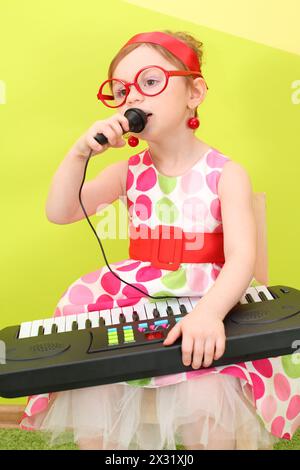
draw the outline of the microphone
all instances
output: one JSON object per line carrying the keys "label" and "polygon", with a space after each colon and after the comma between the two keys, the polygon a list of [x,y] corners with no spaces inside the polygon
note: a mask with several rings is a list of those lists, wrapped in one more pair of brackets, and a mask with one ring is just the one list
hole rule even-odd
{"label": "microphone", "polygon": [[[151,113],[147,115],[145,112],[138,108],[130,108],[125,112],[124,116],[128,119],[129,125],[129,131],[137,133],[142,132],[146,125],[147,121],[147,117],[151,115],[153,113]],[[94,138],[99,144],[103,145],[109,142],[106,136],[102,133],[98,133]],[[123,135],[124,134],[128,131],[123,131]]]}

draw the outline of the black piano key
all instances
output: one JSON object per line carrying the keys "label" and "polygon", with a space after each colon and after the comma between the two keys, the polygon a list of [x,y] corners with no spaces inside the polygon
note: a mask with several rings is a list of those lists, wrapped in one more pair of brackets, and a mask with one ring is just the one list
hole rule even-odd
{"label": "black piano key", "polygon": [[154,318],[160,318],[160,313],[158,309],[156,308],[154,308],[153,313]]}
{"label": "black piano key", "polygon": [[92,323],[90,319],[87,319],[85,322],[85,328],[88,329],[92,327]]}
{"label": "black piano key", "polygon": [[51,328],[51,334],[53,334],[57,333],[58,329],[57,325],[55,324],[53,324]]}
{"label": "black piano key", "polygon": [[250,303],[254,303],[255,301],[251,295],[252,294],[247,293],[245,296],[246,300]]}
{"label": "black piano key", "polygon": [[260,300],[267,301],[268,299],[264,292],[263,291],[259,291],[258,294],[258,296],[262,299]]}
{"label": "black piano key", "polygon": [[126,318],[124,314],[122,313],[120,313],[119,318],[119,322],[122,323],[126,323]]}
{"label": "black piano key", "polygon": [[166,308],[167,313],[169,316],[173,316],[173,314],[174,314],[171,306],[167,306],[167,310]]}
{"label": "black piano key", "polygon": [[78,325],[77,321],[73,321],[72,324],[72,331],[74,331],[78,330]]}
{"label": "black piano key", "polygon": [[44,327],[41,325],[40,324],[38,331],[38,336],[40,336],[44,335]]}
{"label": "black piano key", "polygon": [[102,317],[100,317],[99,320],[99,326],[101,327],[105,327],[105,319]]}
{"label": "black piano key", "polygon": [[188,313],[184,304],[180,304],[180,306],[179,307],[182,314],[187,314]]}
{"label": "black piano key", "polygon": [[139,316],[137,312],[135,311],[133,311],[132,318],[133,321],[139,321]]}

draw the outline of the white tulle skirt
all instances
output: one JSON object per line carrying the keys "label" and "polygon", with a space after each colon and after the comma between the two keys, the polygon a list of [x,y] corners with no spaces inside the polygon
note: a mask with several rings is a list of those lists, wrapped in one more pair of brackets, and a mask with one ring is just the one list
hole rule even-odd
{"label": "white tulle skirt", "polygon": [[119,383],[61,392],[57,393],[47,409],[34,417],[34,428],[44,432],[49,445],[76,442],[80,448],[113,449],[175,449],[179,445],[189,448],[202,449],[272,449],[274,444],[278,439],[266,430],[253,405],[243,393],[240,379],[232,376],[219,374],[207,374],[194,379],[171,385],[155,388],[140,387]]}

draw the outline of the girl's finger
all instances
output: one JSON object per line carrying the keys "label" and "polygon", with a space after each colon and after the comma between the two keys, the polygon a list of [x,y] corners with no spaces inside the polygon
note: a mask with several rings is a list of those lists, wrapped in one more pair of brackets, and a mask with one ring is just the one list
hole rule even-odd
{"label": "girl's finger", "polygon": [[181,334],[181,328],[178,322],[170,331],[164,341],[163,344],[172,344]]}
{"label": "girl's finger", "polygon": [[193,349],[194,341],[192,336],[187,333],[183,335],[181,349],[182,347],[182,361],[185,366],[189,366],[191,363],[192,353]]}
{"label": "girl's finger", "polygon": [[222,357],[225,351],[225,339],[220,337],[218,337],[216,343],[216,349],[214,359],[217,360],[221,357]]}
{"label": "girl's finger", "polygon": [[209,367],[213,361],[215,349],[215,341],[213,338],[209,337],[208,337],[205,342],[204,357],[203,367]]}
{"label": "girl's finger", "polygon": [[192,367],[195,369],[199,369],[201,366],[203,358],[204,348],[204,341],[200,339],[195,339],[194,344],[193,354],[193,358]]}

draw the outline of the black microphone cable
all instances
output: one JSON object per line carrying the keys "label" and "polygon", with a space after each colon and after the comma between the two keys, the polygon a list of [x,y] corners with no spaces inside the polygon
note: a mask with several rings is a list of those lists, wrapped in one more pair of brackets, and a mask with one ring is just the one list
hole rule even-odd
{"label": "black microphone cable", "polygon": [[98,236],[98,235],[87,214],[83,204],[82,202],[81,193],[82,189],[85,179],[87,167],[93,150],[91,149],[85,165],[83,177],[79,191],[79,201],[82,209],[86,218],[86,219],[95,235],[100,246],[105,262],[111,273],[121,281],[132,287],[142,293],[154,299],[161,299],[172,298],[179,299],[183,296],[180,297],[174,296],[153,296],[145,292],[139,288],[124,280],[120,277],[113,271],[112,270],[107,260],[101,241]]}

